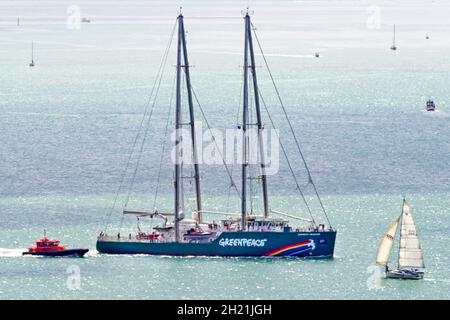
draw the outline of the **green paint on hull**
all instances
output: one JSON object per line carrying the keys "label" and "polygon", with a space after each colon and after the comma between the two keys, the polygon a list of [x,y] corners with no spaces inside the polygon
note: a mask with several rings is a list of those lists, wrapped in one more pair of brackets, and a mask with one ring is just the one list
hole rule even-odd
{"label": "green paint on hull", "polygon": [[336,231],[330,232],[224,232],[216,239],[209,243],[184,243],[167,242],[163,243],[146,241],[141,241],[122,239],[113,240],[109,239],[99,238],[96,245],[98,252],[110,254],[143,254],[158,255],[181,256],[213,256],[236,257],[296,257],[329,258],[333,257],[336,234]]}

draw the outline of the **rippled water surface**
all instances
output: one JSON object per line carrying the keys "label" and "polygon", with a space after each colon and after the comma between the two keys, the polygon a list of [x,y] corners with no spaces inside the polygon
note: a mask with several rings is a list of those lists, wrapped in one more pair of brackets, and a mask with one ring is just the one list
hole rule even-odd
{"label": "rippled water surface", "polygon": [[[252,4],[253,22],[330,219],[338,233],[334,260],[323,261],[99,255],[95,250],[96,235],[107,226],[110,232],[116,232],[120,226],[122,206],[126,199],[130,178],[128,174],[115,207],[111,210],[165,48],[176,17],[179,1],[129,1],[0,1],[0,299],[137,299],[144,298],[291,299],[411,299],[450,298],[450,223],[450,173],[448,163],[450,148],[449,38],[448,3],[415,0],[409,7],[406,1],[375,1],[369,5],[380,8],[380,28],[368,28],[367,21],[374,10],[364,1],[259,1]],[[242,1],[182,1],[186,27],[193,86],[212,127],[222,129],[235,127],[240,100],[243,42]],[[384,232],[399,213],[403,194],[411,203],[422,242],[427,269],[424,281],[376,281],[373,266],[377,247]],[[128,207],[134,209],[153,209],[156,174],[159,166],[167,112],[170,108],[175,60],[173,49],[169,58]],[[202,166],[203,207],[215,210],[239,210],[238,197],[230,190],[226,172],[219,166]],[[308,182],[260,56],[256,55],[260,88],[303,186]],[[72,247],[91,248],[85,259],[22,257],[21,252],[39,238],[46,227],[49,235]],[[307,215],[295,191],[285,162],[281,164],[279,174],[269,179],[271,208]],[[170,209],[173,201],[171,191],[172,167],[164,157],[157,208]],[[68,9],[73,4],[91,21],[74,30],[67,27]],[[304,190],[319,221],[323,221],[309,185]],[[135,220],[125,218],[120,232],[127,234],[135,229]],[[434,113],[424,111],[425,101],[432,96],[438,108]],[[390,51],[393,23],[397,26],[397,52]],[[80,271],[80,288],[73,291],[72,271]],[[186,184],[186,206],[192,207],[192,185]],[[35,68],[28,67],[32,39],[35,47]],[[255,198],[255,210],[260,209],[259,198]],[[238,179],[238,169],[232,173]]]}

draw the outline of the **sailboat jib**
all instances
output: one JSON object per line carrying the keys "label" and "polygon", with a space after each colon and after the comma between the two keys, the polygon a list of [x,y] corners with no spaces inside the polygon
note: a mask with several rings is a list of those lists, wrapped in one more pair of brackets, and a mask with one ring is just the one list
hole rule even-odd
{"label": "sailboat jib", "polygon": [[399,225],[400,219],[400,217],[395,220],[395,221],[390,227],[383,238],[381,242],[377,253],[377,257],[376,261],[378,265],[386,266],[388,262],[393,246],[395,234],[396,234]]}
{"label": "sailboat jib", "polygon": [[417,235],[416,227],[413,219],[411,209],[408,203],[404,201],[402,213],[402,222],[400,232],[399,266],[401,268],[406,268],[410,267],[417,268],[425,268],[424,264],[422,251],[419,239]]}

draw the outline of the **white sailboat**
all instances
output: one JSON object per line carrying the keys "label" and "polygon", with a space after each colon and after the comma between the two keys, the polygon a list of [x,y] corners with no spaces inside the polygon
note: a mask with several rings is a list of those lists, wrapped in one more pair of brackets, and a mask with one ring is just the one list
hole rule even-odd
{"label": "white sailboat", "polygon": [[394,23],[393,30],[393,43],[391,47],[389,48],[394,51],[398,49],[397,48],[395,42],[396,38],[395,37],[395,25]]}
{"label": "white sailboat", "polygon": [[[404,198],[401,214],[390,227],[382,240],[377,253],[377,264],[385,267],[386,274],[386,278],[407,279],[422,279],[424,274],[423,269],[425,268],[424,263],[422,250],[409,204],[408,204]],[[393,246],[396,232],[400,224],[400,235],[398,261],[398,268],[390,271],[388,265]]]}
{"label": "white sailboat", "polygon": [[30,67],[34,67],[35,66],[34,59],[34,43],[32,40],[31,47],[31,61],[29,65]]}

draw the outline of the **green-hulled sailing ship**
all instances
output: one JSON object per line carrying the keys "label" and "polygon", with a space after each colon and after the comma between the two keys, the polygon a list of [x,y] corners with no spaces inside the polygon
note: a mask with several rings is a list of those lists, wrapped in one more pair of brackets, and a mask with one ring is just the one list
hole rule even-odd
{"label": "green-hulled sailing ship", "polygon": [[[336,233],[331,226],[305,161],[304,163],[310,184],[314,185],[314,191],[328,223],[318,224],[310,212],[311,216],[304,226],[291,226],[287,219],[302,219],[293,214],[270,209],[269,200],[268,179],[264,154],[264,145],[262,137],[264,129],[261,115],[260,94],[257,81],[255,57],[253,42],[253,33],[259,45],[248,10],[244,17],[245,24],[244,41],[242,122],[239,126],[242,137],[241,187],[239,191],[241,212],[234,213],[209,211],[202,209],[200,179],[200,168],[198,161],[193,99],[197,99],[192,88],[185,35],[184,16],[180,13],[177,19],[178,32],[177,43],[175,126],[176,131],[173,192],[174,196],[173,211],[161,211],[156,209],[149,211],[124,210],[123,215],[135,215],[138,220],[145,218],[156,219],[160,222],[149,233],[138,228],[137,234],[125,236],[118,234],[109,235],[103,230],[98,237],[96,246],[99,253],[118,254],[139,254],[183,256],[297,257],[333,258]],[[259,155],[259,175],[257,179],[262,189],[263,210],[258,214],[249,209],[248,196],[248,185],[251,178],[248,171],[249,146],[248,131],[251,125],[257,127]],[[190,220],[185,217],[183,186],[183,163],[181,156],[182,126],[189,126],[193,165],[193,179],[195,187],[195,209]],[[188,123],[182,122],[182,85],[186,91],[189,117]],[[290,121],[283,106],[284,113],[302,160],[304,159]],[[206,214],[221,214],[223,218],[219,223],[204,220]],[[249,104],[250,95],[254,105],[256,123],[251,123]],[[306,201],[290,164],[289,165],[299,192],[299,197]],[[248,92],[251,84],[253,95]],[[185,81],[181,83],[183,74]]]}

